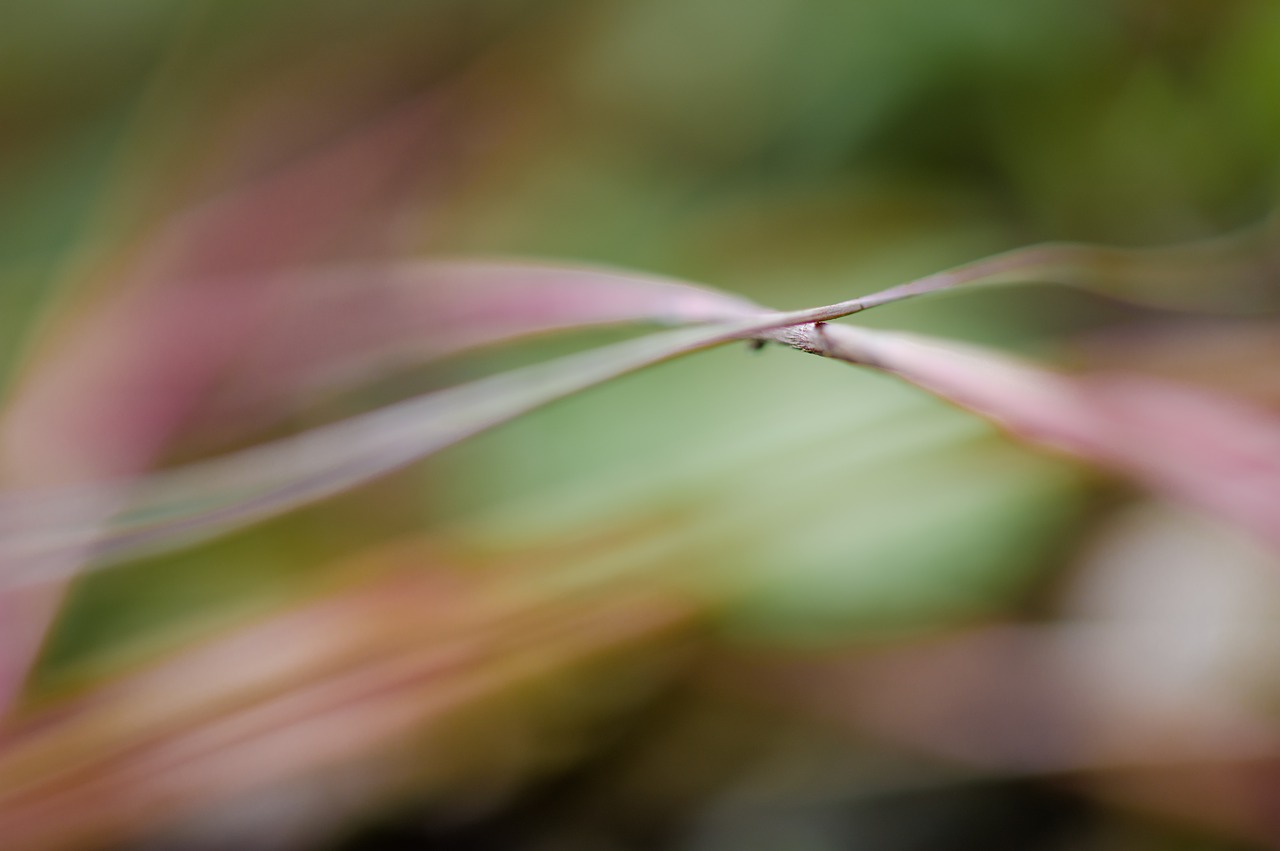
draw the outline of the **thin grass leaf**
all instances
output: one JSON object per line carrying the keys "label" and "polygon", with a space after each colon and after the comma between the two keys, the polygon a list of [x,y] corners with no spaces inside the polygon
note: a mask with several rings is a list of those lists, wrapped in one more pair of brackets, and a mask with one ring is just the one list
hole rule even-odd
{"label": "thin grass leaf", "polygon": [[[756,330],[759,320],[728,331],[724,328],[684,330],[505,374],[409,401],[265,446],[175,471],[95,485],[0,495],[0,564],[8,581],[22,583],[73,575],[84,558],[104,563],[205,539],[347,489],[544,404],[629,371],[731,338],[740,330]],[[406,322],[419,339],[444,338],[427,347],[436,354],[519,335],[584,324],[643,319],[682,323],[755,313],[751,303],[712,291],[668,281],[592,271],[476,263],[427,265],[426,283],[451,285],[410,288],[411,304],[393,299],[365,325],[376,342],[389,340],[384,321]],[[336,277],[342,297],[320,309],[333,322],[345,313],[351,277]],[[421,268],[385,279],[393,291],[424,282]],[[131,506],[113,520],[104,520],[125,506]]]}
{"label": "thin grass leaf", "polygon": [[[188,544],[282,513],[357,485],[550,402],[629,372],[723,340],[723,335],[696,328],[673,331],[518,370],[392,405],[348,420],[214,460],[140,478],[40,494],[10,493],[0,503],[0,557],[5,585],[53,579],[65,574],[68,554],[85,553],[101,564]],[[95,515],[85,507],[110,504],[129,495],[133,507],[104,526],[83,519]]]}
{"label": "thin grass leaf", "polygon": [[[658,322],[725,321],[766,309],[702,286],[605,269],[524,262],[463,260],[332,270],[302,275],[295,286],[299,297],[278,312],[273,334],[264,336],[245,356],[243,378],[219,404],[218,410],[251,411],[297,391],[355,383],[387,366],[415,363],[504,340],[577,326],[646,319]],[[1138,304],[1190,310],[1249,311],[1280,306],[1275,267],[1280,249],[1280,218],[1230,236],[1189,245],[1150,249],[1120,249],[1083,244],[1044,244],[1000,254],[831,306],[830,315],[846,315],[913,297],[976,287],[1034,282],[1061,283]]]}
{"label": "thin grass leaf", "polygon": [[[1273,492],[1280,475],[1255,477],[1256,492],[1217,488],[1212,499],[1190,492],[1220,471],[1203,452],[1193,456],[1201,465],[1193,469],[1181,454],[1137,457],[1131,422],[1100,419],[1100,397],[1085,398],[1076,382],[977,349],[894,335],[819,324],[884,302],[872,296],[787,314],[771,314],[743,323],[669,332],[498,376],[416,399],[258,448],[140,480],[90,488],[74,494],[14,495],[0,512],[0,554],[10,583],[49,577],[55,555],[85,547],[100,564],[189,544],[286,511],[357,485],[550,402],[627,372],[733,339],[765,336],[801,349],[891,371],[936,394],[998,422],[1018,436],[1130,474],[1147,483],[1163,487],[1256,529],[1270,523],[1272,512],[1262,498]],[[105,528],[67,522],[67,504],[95,502],[129,491],[134,507]],[[1234,410],[1218,425],[1230,432],[1254,431],[1265,437],[1271,424]],[[747,309],[740,300],[724,300],[710,290],[692,313],[738,313]],[[663,295],[690,298],[693,289],[661,282],[662,293],[646,293],[640,302],[646,310],[665,303]],[[554,324],[553,312],[540,316],[535,310],[532,329]],[[605,300],[602,316],[622,313]],[[628,287],[644,279],[626,279]]]}
{"label": "thin grass leaf", "polygon": [[1280,549],[1280,417],[1265,409],[1217,393],[1146,376],[1100,373],[1073,376],[1038,367],[982,348],[914,336],[842,326],[821,326],[822,330],[793,329],[788,333],[805,338],[798,345],[819,348],[824,355],[890,372],[946,400],[988,418],[1021,440],[1068,454],[1123,475],[1183,503],[1210,512]]}
{"label": "thin grass leaf", "polygon": [[1078,243],[1049,243],[1021,248],[968,263],[895,286],[860,299],[864,308],[881,306],[917,296],[985,286],[1040,282],[1067,285],[1135,304],[1170,309],[1250,315],[1280,310],[1280,215],[1274,215],[1267,221],[1238,233],[1196,243],[1159,248],[1125,249]]}
{"label": "thin grass leaf", "polygon": [[356,385],[397,366],[415,365],[475,348],[566,329],[640,321],[672,325],[726,320],[759,314],[766,309],[743,299],[687,283],[608,269],[498,260],[428,260],[397,264],[353,266],[301,273],[288,283],[290,297],[273,307],[270,333],[257,337],[243,354],[226,393],[210,404],[209,418],[217,423],[230,418],[261,418],[284,409],[298,394]]}

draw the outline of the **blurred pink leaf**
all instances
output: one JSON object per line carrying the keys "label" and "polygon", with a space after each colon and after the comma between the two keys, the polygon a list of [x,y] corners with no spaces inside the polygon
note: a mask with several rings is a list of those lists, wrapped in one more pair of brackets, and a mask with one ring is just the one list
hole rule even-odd
{"label": "blurred pink leaf", "polygon": [[[859,733],[984,771],[1005,774],[1073,773],[1087,794],[1117,794],[1185,822],[1228,826],[1266,837],[1277,794],[1274,779],[1256,771],[1280,758],[1280,732],[1268,698],[1280,682],[1274,662],[1280,601],[1280,556],[1214,519],[1147,500],[1108,516],[1073,558],[1051,623],[993,625],[916,637],[887,646],[717,659],[710,668],[716,681],[856,729]],[[1222,775],[1235,777],[1225,788]]]}
{"label": "blurred pink leaf", "polygon": [[1245,322],[1186,321],[1135,328],[1128,327],[1095,333],[1073,342],[1071,350],[1073,358],[1089,368],[1106,368],[1156,376],[1177,382],[1206,387],[1271,408],[1280,407],[1280,337],[1280,324],[1266,320]]}
{"label": "blurred pink leaf", "polygon": [[268,331],[273,301],[282,298],[288,282],[282,272],[314,257],[333,241],[368,218],[370,204],[400,189],[397,178],[420,151],[435,115],[419,104],[316,155],[177,217],[149,242],[140,257],[114,278],[123,284],[89,315],[82,310],[40,342],[39,358],[6,408],[3,437],[8,475],[24,485],[79,480],[135,471],[149,465],[251,339]]}
{"label": "blurred pink leaf", "polygon": [[413,543],[362,556],[352,568],[366,578],[256,624],[250,624],[31,714],[10,728],[0,750],[0,832],[6,848],[43,849],[98,848],[141,839],[202,814],[209,818],[192,826],[230,833],[210,846],[235,846],[236,817],[246,805],[267,818],[254,836],[237,838],[255,848],[263,832],[298,831],[320,843],[346,819],[363,817],[409,793],[475,807],[591,750],[600,731],[646,702],[683,665],[702,611],[694,602],[653,589],[540,590],[521,581],[520,571],[450,569],[425,545]]}
{"label": "blurred pink leaf", "polygon": [[[32,488],[136,474],[152,465],[206,397],[247,340],[260,333],[277,286],[272,274],[282,267],[304,261],[367,219],[370,205],[400,190],[399,176],[421,152],[423,139],[437,117],[434,104],[420,102],[278,173],[235,190],[171,221],[114,280],[127,284],[87,316],[77,312],[46,336],[0,422],[0,468],[7,485]],[[0,593],[0,714],[16,692],[58,606],[59,588],[27,589],[21,597]],[[116,508],[119,494],[98,490],[91,498],[63,500],[56,514],[65,522],[91,527]],[[83,545],[62,547],[56,576],[71,576],[87,553]],[[34,531],[20,515],[0,520],[0,535]],[[0,571],[13,570],[11,549],[0,546]]]}
{"label": "blurred pink leaf", "polygon": [[1117,766],[1226,760],[1246,761],[1280,754],[1280,730],[1241,694],[1210,688],[1172,690],[1140,667],[1139,649],[1149,651],[1162,634],[1171,641],[1177,626],[1165,623],[1155,630],[1144,624],[1080,622],[1049,626],[1003,624],[921,638],[878,649],[744,659],[723,667],[722,680],[862,729],[866,733],[986,770],[1033,773],[1112,769]]}

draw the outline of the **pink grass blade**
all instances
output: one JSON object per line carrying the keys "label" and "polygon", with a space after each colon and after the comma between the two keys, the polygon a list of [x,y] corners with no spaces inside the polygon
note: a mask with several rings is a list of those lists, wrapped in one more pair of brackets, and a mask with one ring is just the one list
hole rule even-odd
{"label": "pink grass blade", "polygon": [[[281,513],[355,486],[548,403],[628,372],[731,338],[701,327],[667,332],[514,371],[392,405],[357,417],[213,460],[130,480],[38,493],[9,493],[0,502],[0,582],[9,586],[64,577],[78,569],[67,555],[89,552],[99,564],[192,543]],[[134,507],[108,523],[85,522],[80,506],[109,503],[128,494]]]}
{"label": "pink grass blade", "polygon": [[340,267],[299,273],[289,283],[289,297],[272,309],[270,333],[258,336],[246,349],[225,392],[210,404],[208,418],[217,423],[229,418],[269,416],[285,407],[301,393],[352,386],[394,368],[418,364],[466,350],[559,330],[640,321],[667,325],[720,321],[760,314],[764,309],[741,298],[677,281],[608,269],[505,260],[425,260],[405,263]]}
{"label": "pink grass blade", "polygon": [[[202,540],[347,489],[551,401],[632,370],[733,337],[733,333],[762,325],[757,318],[728,331],[724,327],[689,329],[640,340],[453,388],[224,458],[150,476],[126,476],[98,484],[0,493],[0,584],[24,583],[74,575],[85,558],[105,562]],[[750,302],[711,290],[664,280],[593,270],[496,263],[455,262],[373,271],[384,276],[371,315],[359,316],[357,272],[344,272],[328,279],[338,297],[301,316],[303,326],[333,328],[346,316],[361,331],[332,361],[316,358],[322,368],[350,362],[361,354],[386,356],[385,346],[412,343],[435,355],[525,334],[590,324],[644,320],[672,323],[762,315]],[[306,346],[265,351],[262,367],[291,352],[316,352]],[[307,378],[286,368],[282,375],[287,384]]]}
{"label": "pink grass blade", "polygon": [[[551,402],[629,372],[736,339],[750,338],[780,327],[835,318],[850,313],[852,302],[788,313],[762,313],[751,319],[665,332],[503,374],[423,396],[275,442],[173,470],[76,486],[0,493],[0,588],[72,577],[90,557],[98,565],[187,545],[251,524],[358,485]],[[662,291],[677,298],[658,299],[665,317],[675,308],[696,312],[736,314],[748,309],[742,301],[705,290],[706,300],[690,300],[687,288],[666,289]],[[107,520],[114,508],[124,512]]]}
{"label": "pink grass blade", "polygon": [[[1248,526],[1275,541],[1270,520],[1280,500],[1266,500],[1280,479],[1266,463],[1275,424],[1216,396],[1196,394],[1196,404],[1204,403],[1216,412],[1214,423],[1227,437],[1249,434],[1247,463],[1263,470],[1250,488],[1196,489],[1220,476],[1226,458],[1208,452],[1185,453],[1188,437],[1179,433],[1163,451],[1138,451],[1159,444],[1144,433],[1162,413],[1184,408],[1186,388],[1164,388],[1140,409],[1115,404],[1116,394],[1100,390],[1106,385],[1044,371],[978,348],[846,327],[799,325],[835,318],[865,307],[856,300],[788,314],[769,314],[741,323],[667,332],[443,391],[231,456],[107,488],[132,487],[136,507],[105,530],[47,522],[69,501],[66,493],[11,503],[0,515],[9,532],[4,538],[8,582],[22,582],[49,575],[49,556],[72,546],[92,546],[101,562],[181,545],[243,526],[356,485],[535,408],[627,372],[732,339],[766,335],[796,347],[891,371],[931,392],[993,420],[1018,437],[1114,469]],[[75,498],[93,500],[103,490],[91,488]]]}
{"label": "pink grass blade", "polygon": [[944,399],[990,419],[1021,440],[1062,452],[1127,476],[1149,488],[1225,519],[1280,550],[1280,416],[1233,397],[1152,377],[1121,373],[1072,376],[1045,369],[981,348],[912,336],[829,325],[822,334],[828,355],[890,372]]}

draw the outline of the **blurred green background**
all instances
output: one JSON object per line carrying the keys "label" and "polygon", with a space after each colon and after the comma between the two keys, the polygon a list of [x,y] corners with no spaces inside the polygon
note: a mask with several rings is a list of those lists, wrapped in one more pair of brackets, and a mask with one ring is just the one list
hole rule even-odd
{"label": "blurred green background", "polygon": [[[432,120],[391,195],[351,216],[339,238],[307,243],[296,263],[454,255],[509,255],[602,263],[707,283],[783,309],[834,302],[999,251],[1049,239],[1153,246],[1218,235],[1262,220],[1280,190],[1280,6],[1271,0],[658,0],[625,3],[566,0],[220,0],[207,2],[2,0],[0,21],[0,387],[38,380],[61,317],[88,314],[128,283],[175,216],[287,170],[413,103],[428,103]],[[1008,619],[1053,625],[1092,529],[1131,493],[1072,464],[1018,447],[984,423],[891,379],[781,350],[728,347],[629,376],[478,437],[374,485],[209,545],[88,576],[76,583],[31,687],[37,706],[123,676],[171,653],[327,593],[342,599],[348,560],[388,541],[420,537],[466,582],[489,575],[540,601],[657,587],[687,605],[697,658],[630,706],[601,745],[547,773],[462,804],[421,793],[296,842],[308,846],[528,848],[1228,848],[1263,841],[1251,824],[1075,789],[904,744],[709,687],[720,656],[819,658],[896,646]],[[895,305],[866,316],[865,323],[971,340],[1065,363],[1064,340],[1162,317],[1042,285]],[[595,331],[377,376],[356,392],[297,406],[276,434],[617,336]],[[226,448],[205,422],[171,448],[176,459]],[[627,694],[625,668],[586,688]],[[458,735],[462,753],[504,724]],[[509,721],[537,696],[507,695]],[[468,789],[464,770],[442,788]]]}

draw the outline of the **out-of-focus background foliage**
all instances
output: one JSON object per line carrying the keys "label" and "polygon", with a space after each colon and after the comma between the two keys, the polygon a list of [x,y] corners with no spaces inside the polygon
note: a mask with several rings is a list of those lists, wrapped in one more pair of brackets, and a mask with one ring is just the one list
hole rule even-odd
{"label": "out-of-focus background foliage", "polygon": [[[1252,848],[1280,841],[1280,735],[1276,716],[1280,559],[1228,531],[1066,461],[1019,447],[979,420],[885,377],[782,350],[727,347],[666,364],[556,404],[372,485],[211,544],[83,576],[71,588],[0,757],[0,809],[24,848],[182,847],[631,849]],[[0,382],[14,411],[106,304],[164,290],[163,270],[238,279],[343,261],[468,254],[529,256],[608,264],[709,283],[782,309],[831,302],[1042,239],[1150,246],[1214,236],[1263,220],[1280,190],[1280,6],[1270,0],[653,0],[627,3],[566,0],[199,0],[8,0],[0,6]],[[866,323],[978,341],[1068,365],[1120,359],[1192,372],[1163,316],[1042,284],[913,302],[867,314]],[[198,457],[609,338],[607,330],[378,373],[341,397],[287,389],[268,428],[193,415],[149,464]],[[90,376],[82,381],[105,401],[71,425],[70,476],[113,472],[113,458],[76,468],[77,451],[127,425],[139,400]],[[1255,402],[1280,405],[1271,362],[1215,348],[1222,370],[1191,376],[1209,384],[1251,372]],[[231,213],[173,249],[175,226],[218,203]],[[29,470],[28,444],[12,440],[5,464]],[[182,362],[184,339],[168,339],[153,360]],[[302,188],[284,204],[269,194],[279,179]]]}

